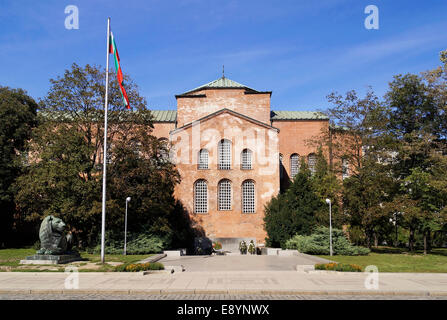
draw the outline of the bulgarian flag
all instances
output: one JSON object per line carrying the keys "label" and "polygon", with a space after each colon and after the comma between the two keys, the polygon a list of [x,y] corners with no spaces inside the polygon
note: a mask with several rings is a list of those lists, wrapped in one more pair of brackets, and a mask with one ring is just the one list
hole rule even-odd
{"label": "bulgarian flag", "polygon": [[124,105],[129,109],[130,109],[130,107],[128,97],[126,92],[123,86],[124,82],[123,76],[120,64],[120,60],[115,41],[114,37],[112,32],[110,32],[110,37],[109,41],[110,45],[109,48],[109,53],[114,55],[115,69],[116,69],[117,77],[120,88],[121,93]]}

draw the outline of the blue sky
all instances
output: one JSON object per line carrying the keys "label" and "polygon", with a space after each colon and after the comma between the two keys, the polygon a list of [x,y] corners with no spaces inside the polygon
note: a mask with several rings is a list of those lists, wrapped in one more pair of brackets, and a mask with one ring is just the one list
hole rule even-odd
{"label": "blue sky", "polygon": [[[147,98],[149,107],[155,109],[175,109],[176,101],[174,96],[220,77],[224,64],[226,77],[258,90],[272,90],[272,110],[310,110],[325,109],[328,105],[326,96],[333,91],[344,92],[353,89],[363,93],[369,85],[382,96],[394,74],[416,73],[436,67],[439,63],[439,51],[447,49],[447,0],[414,1],[382,0],[255,1],[247,0],[231,1],[199,0],[166,1],[130,0],[124,1],[102,0],[89,1],[61,0],[48,1],[0,0],[0,85],[24,89],[36,99],[45,96],[49,88],[49,79],[61,75],[72,63],[105,65],[106,51],[106,20],[109,15],[113,19],[111,24],[120,54],[123,71],[131,76],[139,86],[141,94]],[[365,7],[374,3],[379,9],[379,30],[368,30],[364,27]],[[79,30],[67,30],[64,26],[66,6],[71,4],[79,7]]]}

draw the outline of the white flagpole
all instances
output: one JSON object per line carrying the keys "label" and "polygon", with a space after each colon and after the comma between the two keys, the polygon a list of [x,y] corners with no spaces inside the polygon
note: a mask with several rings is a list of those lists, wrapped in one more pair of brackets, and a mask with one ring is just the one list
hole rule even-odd
{"label": "white flagpole", "polygon": [[104,125],[104,141],[103,164],[103,183],[102,206],[102,215],[101,238],[101,263],[105,263],[105,226],[106,204],[106,174],[107,152],[107,122],[108,100],[108,84],[109,58],[110,36],[110,18],[108,18],[107,29],[107,48],[106,71],[106,80],[105,93],[104,118],[105,116]]}

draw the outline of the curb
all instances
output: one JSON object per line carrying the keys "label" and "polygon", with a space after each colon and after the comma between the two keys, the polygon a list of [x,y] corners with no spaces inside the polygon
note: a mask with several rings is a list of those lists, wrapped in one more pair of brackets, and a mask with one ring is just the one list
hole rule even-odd
{"label": "curb", "polygon": [[351,295],[366,296],[370,295],[379,296],[438,296],[447,297],[447,291],[384,291],[380,290],[374,291],[337,290],[330,291],[296,290],[267,290],[235,289],[144,289],[146,290],[138,289],[135,290],[131,289],[125,290],[121,289],[113,290],[89,290],[73,289],[69,290],[65,289],[16,289],[8,290],[0,289],[0,294],[25,294],[29,295],[38,294],[60,294],[64,295],[77,294],[89,294],[134,295],[156,295],[163,294],[167,295],[174,294],[214,294],[237,295],[306,295],[310,296],[314,295],[335,296],[353,296]]}
{"label": "curb", "polygon": [[167,256],[165,253],[161,253],[163,254],[158,254],[154,255],[142,260],[138,261],[138,263],[153,263],[158,261],[162,259]]}

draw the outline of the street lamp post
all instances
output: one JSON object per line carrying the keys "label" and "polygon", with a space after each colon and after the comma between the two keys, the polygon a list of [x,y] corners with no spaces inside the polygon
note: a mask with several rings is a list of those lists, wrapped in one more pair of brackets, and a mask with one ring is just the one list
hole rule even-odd
{"label": "street lamp post", "polygon": [[398,231],[397,216],[397,212],[395,212],[395,235],[396,239],[395,242],[395,246],[398,247]]}
{"label": "street lamp post", "polygon": [[124,253],[122,254],[126,255],[127,243],[127,215],[128,207],[128,203],[131,199],[131,197],[127,197],[126,199],[126,203],[125,218],[125,229],[124,246]]}
{"label": "street lamp post", "polygon": [[326,199],[326,203],[329,204],[329,217],[330,239],[330,256],[334,255],[333,254],[332,243],[332,230],[331,207],[331,201],[330,199]]}

